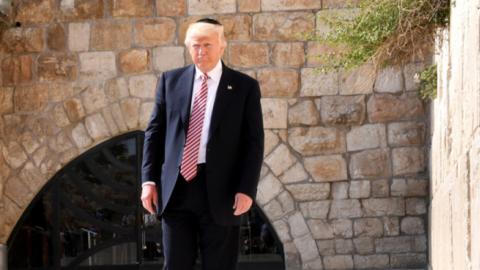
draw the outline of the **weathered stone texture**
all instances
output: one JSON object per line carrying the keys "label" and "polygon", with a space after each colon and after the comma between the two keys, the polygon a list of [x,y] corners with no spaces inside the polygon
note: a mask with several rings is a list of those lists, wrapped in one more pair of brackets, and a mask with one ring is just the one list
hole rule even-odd
{"label": "weathered stone texture", "polygon": [[258,203],[261,205],[265,204],[271,200],[276,196],[282,192],[283,188],[281,182],[277,179],[271,174],[269,174],[260,181],[258,186],[257,199]]}
{"label": "weathered stone texture", "polygon": [[404,147],[406,148],[396,148],[392,150],[392,155],[393,171],[394,175],[412,174],[421,172],[425,170],[425,164],[424,149],[422,148]]}
{"label": "weathered stone texture", "polygon": [[362,201],[362,204],[365,212],[365,216],[403,216],[405,213],[405,206],[404,199],[400,198],[388,198],[384,199],[376,198],[371,199],[366,199]]}
{"label": "weathered stone texture", "polygon": [[418,217],[406,217],[401,220],[401,225],[400,223],[401,228],[401,232],[405,234],[424,234],[425,232],[425,226],[424,221],[422,218]]}
{"label": "weathered stone texture", "polygon": [[69,0],[62,0],[60,4],[59,16],[62,21],[77,21],[91,19],[98,19],[104,17],[104,6],[103,1],[93,0],[77,0],[73,1]]}
{"label": "weathered stone texture", "polygon": [[86,23],[70,23],[68,27],[68,33],[69,31],[68,40],[68,48],[72,51],[87,51],[89,50],[90,42],[90,24]]}
{"label": "weathered stone texture", "polygon": [[188,13],[191,15],[204,15],[224,13],[234,13],[236,10],[236,1],[234,0],[188,0]]}
{"label": "weathered stone texture", "polygon": [[156,0],[156,11],[158,16],[181,16],[185,15],[186,11],[186,1],[181,1],[161,0]]}
{"label": "weathered stone texture", "polygon": [[91,34],[91,45],[92,49],[97,50],[105,50],[126,49],[130,47],[132,42],[132,24],[127,21],[99,21],[92,25]]}
{"label": "weathered stone texture", "polygon": [[351,158],[349,168],[350,174],[353,179],[366,178],[370,178],[387,177],[391,175],[391,168],[389,155],[389,151],[385,150],[367,150],[351,155]]}
{"label": "weathered stone texture", "polygon": [[16,87],[14,91],[15,111],[18,112],[39,112],[43,111],[46,106],[48,102],[48,84],[36,84],[29,86],[22,86]]}
{"label": "weathered stone texture", "polygon": [[296,158],[291,153],[287,146],[283,144],[282,144],[276,148],[265,160],[265,163],[269,166],[273,173],[277,176],[281,174],[290,167],[296,162]]}
{"label": "weathered stone texture", "polygon": [[359,200],[334,200],[333,202],[332,200],[331,208],[329,213],[329,217],[330,219],[339,218],[355,218],[360,217],[364,214],[363,213],[360,202]]}
{"label": "weathered stone texture", "polygon": [[288,132],[288,141],[295,150],[304,156],[307,156],[323,154],[333,154],[345,152],[345,135],[340,130],[333,128],[316,127],[310,128],[302,128],[291,128]]}
{"label": "weathered stone texture", "polygon": [[85,110],[80,100],[76,98],[64,101],[64,106],[68,117],[71,122],[76,122],[83,118],[85,115]]}
{"label": "weathered stone texture", "polygon": [[143,72],[149,69],[149,65],[150,61],[149,58],[149,54],[147,50],[139,49],[131,49],[133,50],[124,51],[119,54],[119,60],[120,70],[125,73],[138,73]]}
{"label": "weathered stone texture", "polygon": [[421,122],[402,122],[400,123],[392,123],[388,125],[388,142],[390,146],[398,146],[421,145],[425,142],[425,135],[426,131],[425,124]]}
{"label": "weathered stone texture", "polygon": [[318,124],[319,120],[319,113],[316,108],[316,106],[314,102],[310,100],[301,100],[289,108],[288,115],[288,121],[290,125],[314,125]]}
{"label": "weathered stone texture", "polygon": [[113,52],[86,52],[79,54],[80,66],[80,74],[83,79],[87,80],[91,79],[95,80],[102,79],[107,79],[113,77],[117,74],[116,62],[115,61],[115,56]]}
{"label": "weathered stone texture", "polygon": [[30,24],[38,24],[47,23],[51,21],[54,17],[55,13],[54,14],[55,8],[55,0],[37,0],[35,1],[23,1],[18,4],[16,14],[15,20],[27,25]]}
{"label": "weathered stone texture", "polygon": [[9,52],[17,53],[34,52],[41,52],[44,48],[44,32],[43,28],[10,28],[3,33],[2,38],[2,46]]}
{"label": "weathered stone texture", "polygon": [[328,125],[358,125],[362,124],[365,118],[365,112],[366,108],[364,98],[364,96],[331,96],[326,97],[322,97],[320,104],[321,112],[321,116],[322,122]]}
{"label": "weathered stone texture", "polygon": [[314,14],[306,12],[292,12],[290,13],[262,13],[254,15],[253,19],[254,35],[254,40],[269,41],[296,41],[303,40],[305,35],[310,33],[314,30],[315,18]]}
{"label": "weathered stone texture", "polygon": [[354,151],[368,149],[383,147],[386,147],[387,144],[386,139],[386,135],[385,126],[380,124],[375,125],[367,124],[366,125],[353,127],[347,134],[347,147],[348,151]]}
{"label": "weathered stone texture", "polygon": [[314,184],[294,184],[286,185],[285,188],[290,191],[295,200],[300,201],[322,200],[327,199],[330,193],[330,185],[327,183],[318,183]]}
{"label": "weathered stone texture", "polygon": [[354,70],[346,72],[342,72],[340,75],[340,91],[339,91],[341,95],[350,95],[367,94],[372,93],[375,79],[375,73],[373,67],[370,65],[365,65]]}
{"label": "weathered stone texture", "polygon": [[295,165],[286,170],[280,178],[283,184],[300,182],[305,180],[309,177],[305,170],[303,166],[299,161]]}
{"label": "weathered stone texture", "polygon": [[338,76],[338,72],[320,73],[315,69],[313,68],[303,68],[301,71],[301,87],[300,96],[319,96],[334,95],[338,94],[339,89]]}
{"label": "weathered stone texture", "polygon": [[228,41],[250,41],[252,33],[252,17],[248,15],[224,15],[217,18],[222,24],[224,26],[225,36]]}
{"label": "weathered stone texture", "polygon": [[370,197],[370,193],[371,187],[370,181],[364,180],[366,181],[353,181],[350,183],[349,196],[350,198],[355,199],[364,198],[368,198]]}
{"label": "weathered stone texture", "polygon": [[153,66],[155,70],[160,71],[164,71],[184,66],[185,63],[184,58],[184,48],[179,46],[161,46],[163,47],[158,47],[153,50]]}
{"label": "weathered stone texture", "polygon": [[155,92],[157,80],[156,76],[152,74],[147,74],[143,75],[139,75],[130,77],[129,80],[128,84],[129,90],[130,95],[134,97],[144,98],[148,98],[153,99],[155,96]]}
{"label": "weathered stone texture", "polygon": [[262,110],[263,114],[263,120],[264,128],[268,129],[271,128],[287,128],[287,115],[288,105],[286,100],[282,99],[267,98],[263,98],[261,101]]}
{"label": "weathered stone texture", "polygon": [[371,122],[383,122],[399,120],[405,120],[418,118],[424,115],[424,111],[423,106],[421,102],[417,97],[405,95],[400,96],[396,96],[387,94],[381,95],[374,95],[369,98],[367,106],[369,118]]}
{"label": "weathered stone texture", "polygon": [[313,218],[326,219],[328,214],[331,202],[331,201],[326,200],[328,201],[318,201],[302,203],[299,204],[303,215],[307,218]]}
{"label": "weathered stone texture", "polygon": [[297,94],[299,87],[298,82],[299,80],[297,71],[289,69],[274,69],[269,68],[265,69],[258,70],[258,79],[262,93],[262,97],[293,97]]}
{"label": "weathered stone texture", "polygon": [[144,19],[136,21],[134,31],[135,35],[134,41],[136,45],[148,47],[160,45],[172,44],[175,38],[176,25],[174,19],[164,18],[154,18],[150,19]]}
{"label": "weathered stone texture", "polygon": [[336,255],[332,256],[324,256],[324,264],[325,270],[344,269],[353,269],[353,260],[352,255]]}
{"label": "weathered stone texture", "polygon": [[75,55],[71,54],[43,54],[38,59],[37,70],[40,81],[66,80],[75,80],[77,75],[77,59]]}
{"label": "weathered stone texture", "polygon": [[377,76],[374,86],[374,91],[382,93],[398,93],[403,91],[404,87],[403,83],[404,81],[402,71],[400,68],[388,67],[381,70]]}
{"label": "weathered stone texture", "polygon": [[126,0],[108,0],[108,5],[110,13],[114,17],[150,17],[153,13],[153,0],[138,0],[134,1]]}
{"label": "weathered stone texture", "polygon": [[264,66],[268,64],[269,60],[269,53],[268,44],[264,43],[231,43],[229,52],[230,56],[230,64],[237,67],[244,68],[248,68]]}
{"label": "weathered stone texture", "polygon": [[263,11],[268,11],[291,10],[298,10],[313,9],[317,9],[321,8],[321,1],[313,0],[300,0],[302,1],[296,0],[263,0],[262,3],[261,7]]}
{"label": "weathered stone texture", "polygon": [[56,51],[61,51],[65,50],[66,46],[66,35],[65,30],[61,24],[54,24],[47,28],[47,45],[49,49]]}
{"label": "weathered stone texture", "polygon": [[305,165],[305,169],[312,175],[314,181],[319,182],[325,182],[347,180],[347,167],[345,159],[340,155],[333,155],[331,156],[325,156],[309,157],[304,160]]}
{"label": "weathered stone texture", "polygon": [[256,12],[260,11],[261,7],[261,0],[237,0],[238,10],[240,12]]}
{"label": "weathered stone texture", "polygon": [[33,71],[33,58],[29,55],[19,55],[21,56],[8,57],[2,60],[2,77],[3,85],[14,85],[18,84],[25,83],[32,81],[33,74],[32,69]]}
{"label": "weathered stone texture", "polygon": [[391,187],[391,196],[428,196],[428,190],[429,184],[427,179],[393,179]]}
{"label": "weathered stone texture", "polygon": [[305,60],[305,56],[304,47],[303,43],[297,42],[293,43],[275,43],[272,47],[272,63],[277,66],[282,67],[300,67],[304,64]]}
{"label": "weathered stone texture", "polygon": [[387,269],[389,266],[389,256],[384,254],[380,254],[378,255],[370,255],[364,256],[358,255],[354,255],[354,267],[357,269]]}

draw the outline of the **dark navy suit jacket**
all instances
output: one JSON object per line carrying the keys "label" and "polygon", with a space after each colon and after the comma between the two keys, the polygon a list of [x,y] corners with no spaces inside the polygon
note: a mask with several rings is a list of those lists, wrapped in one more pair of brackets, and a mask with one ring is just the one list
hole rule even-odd
{"label": "dark navy suit jacket", "polygon": [[[264,144],[264,137],[259,85],[257,81],[246,75],[231,69],[224,65],[213,108],[206,152],[206,181],[208,201],[214,219],[218,224],[227,225],[238,225],[241,219],[233,215],[233,207],[235,194],[239,192],[249,195],[254,200],[263,158]],[[186,67],[164,72],[159,80],[157,85],[155,105],[145,135],[142,170],[142,182],[149,181],[155,181],[160,199],[159,214],[163,212],[168,203],[178,177],[188,125],[195,69],[194,64]]]}

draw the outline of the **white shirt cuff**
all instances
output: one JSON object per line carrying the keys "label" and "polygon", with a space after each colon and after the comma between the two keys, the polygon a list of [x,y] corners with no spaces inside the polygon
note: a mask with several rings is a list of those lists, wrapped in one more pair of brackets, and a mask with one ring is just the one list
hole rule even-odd
{"label": "white shirt cuff", "polygon": [[155,182],[151,181],[147,181],[142,183],[142,188],[147,185],[151,185],[155,186],[156,185]]}

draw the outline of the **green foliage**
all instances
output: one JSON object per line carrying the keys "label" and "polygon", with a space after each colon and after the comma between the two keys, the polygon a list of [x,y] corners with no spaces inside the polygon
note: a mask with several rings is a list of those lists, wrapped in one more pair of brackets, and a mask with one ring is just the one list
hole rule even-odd
{"label": "green foliage", "polygon": [[445,26],[448,22],[449,14],[449,0],[360,0],[359,9],[352,9],[359,13],[352,18],[346,18],[333,12],[327,12],[320,19],[326,22],[331,30],[327,34],[314,36],[313,40],[327,44],[331,47],[342,49],[320,56],[325,63],[324,69],[329,69],[343,68],[350,69],[371,61],[375,66],[396,65],[402,64],[429,53],[433,44],[436,28]]}
{"label": "green foliage", "polygon": [[419,97],[423,99],[424,100],[431,99],[435,99],[437,94],[437,65],[431,65],[420,73],[420,87],[418,93]]}

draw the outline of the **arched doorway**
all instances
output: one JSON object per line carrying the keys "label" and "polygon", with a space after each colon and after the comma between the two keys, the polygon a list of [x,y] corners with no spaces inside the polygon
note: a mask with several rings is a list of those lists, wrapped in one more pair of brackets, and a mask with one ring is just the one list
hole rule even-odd
{"label": "arched doorway", "polygon": [[[8,269],[161,269],[163,258],[162,254],[160,222],[154,217],[147,215],[142,208],[139,200],[140,188],[139,178],[142,155],[143,132],[133,132],[112,139],[94,148],[71,162],[55,175],[31,203],[16,226],[8,242]],[[239,269],[285,269],[282,246],[275,233],[260,209],[256,207],[243,220],[241,228],[241,244]]]}

